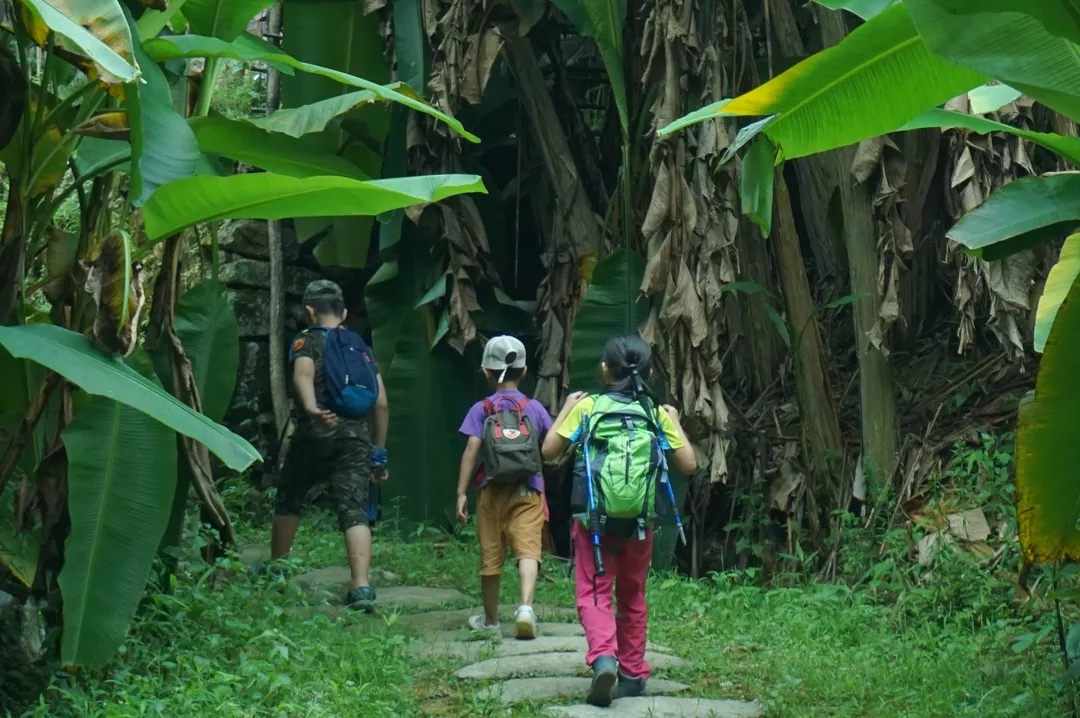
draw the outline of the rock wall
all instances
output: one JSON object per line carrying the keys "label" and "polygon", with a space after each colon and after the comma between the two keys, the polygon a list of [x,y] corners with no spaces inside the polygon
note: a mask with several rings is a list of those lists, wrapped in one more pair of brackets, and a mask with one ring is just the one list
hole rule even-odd
{"label": "rock wall", "polygon": [[[240,362],[235,390],[224,423],[231,429],[251,442],[265,457],[278,440],[274,423],[269,380],[269,333],[270,277],[267,222],[254,220],[238,220],[224,223],[219,232],[219,245],[221,252],[220,280],[227,288],[226,294],[236,313],[240,337]],[[365,318],[363,302],[363,288],[370,271],[319,266],[312,253],[317,240],[301,243],[287,221],[282,228],[283,255],[285,263],[285,355],[292,338],[306,325],[301,300],[306,286],[315,279],[326,278],[339,282],[345,296],[350,327],[364,334]]]}

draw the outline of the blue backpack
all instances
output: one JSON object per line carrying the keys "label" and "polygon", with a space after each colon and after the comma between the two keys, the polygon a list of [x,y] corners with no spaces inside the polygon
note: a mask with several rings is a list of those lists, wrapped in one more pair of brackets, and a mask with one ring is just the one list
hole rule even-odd
{"label": "blue backpack", "polygon": [[347,418],[359,418],[367,415],[373,407],[378,396],[377,371],[369,348],[358,334],[343,327],[332,329],[312,327],[325,333],[323,361],[323,372],[329,409],[337,415]]}

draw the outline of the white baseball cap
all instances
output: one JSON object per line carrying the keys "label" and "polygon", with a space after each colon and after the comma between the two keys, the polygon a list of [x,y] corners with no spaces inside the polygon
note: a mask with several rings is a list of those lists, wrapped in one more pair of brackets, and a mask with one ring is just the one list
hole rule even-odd
{"label": "white baseball cap", "polygon": [[508,368],[526,368],[526,349],[522,342],[513,336],[503,335],[490,338],[485,346],[482,361],[482,369],[500,372],[498,380],[501,384],[505,377],[505,373]]}

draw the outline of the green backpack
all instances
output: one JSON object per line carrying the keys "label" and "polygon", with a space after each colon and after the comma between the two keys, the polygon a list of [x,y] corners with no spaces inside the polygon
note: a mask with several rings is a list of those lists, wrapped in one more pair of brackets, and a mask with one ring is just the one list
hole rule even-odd
{"label": "green backpack", "polygon": [[[592,409],[583,419],[576,460],[571,498],[571,509],[574,517],[598,534],[631,537],[636,533],[643,539],[645,528],[651,524],[655,514],[656,490],[665,468],[660,425],[658,419],[649,416],[640,401],[617,394],[603,394],[595,397]],[[589,479],[596,502],[599,526],[590,527]]]}

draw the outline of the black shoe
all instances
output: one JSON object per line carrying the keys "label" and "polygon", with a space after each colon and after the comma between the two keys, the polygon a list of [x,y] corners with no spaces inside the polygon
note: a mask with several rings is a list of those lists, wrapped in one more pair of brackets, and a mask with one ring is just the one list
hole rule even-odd
{"label": "black shoe", "polygon": [[619,669],[615,698],[622,698],[640,697],[645,695],[646,678],[635,678],[627,676]]}
{"label": "black shoe", "polygon": [[373,588],[369,586],[360,586],[349,591],[346,597],[346,604],[351,608],[355,610],[362,610],[368,613],[374,612],[374,603],[376,599],[376,594]]}
{"label": "black shoe", "polygon": [[612,703],[614,691],[618,675],[616,658],[610,656],[601,656],[592,664],[593,676],[586,702],[591,705],[599,707],[607,707]]}

